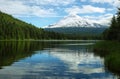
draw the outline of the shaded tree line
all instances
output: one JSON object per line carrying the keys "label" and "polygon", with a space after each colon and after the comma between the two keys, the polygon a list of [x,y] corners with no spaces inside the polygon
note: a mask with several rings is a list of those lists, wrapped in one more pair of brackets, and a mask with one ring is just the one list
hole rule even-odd
{"label": "shaded tree line", "polygon": [[110,28],[104,31],[103,36],[104,39],[109,40],[116,40],[120,41],[120,8],[118,8],[118,11],[116,16],[114,15],[111,21]]}
{"label": "shaded tree line", "polygon": [[10,15],[6,14],[2,12],[0,12],[0,40],[5,40],[14,39],[18,40],[31,39],[36,39],[34,40],[39,39],[65,39],[64,34],[61,34],[53,32],[49,32],[42,29],[34,26],[34,25],[26,23],[13,17]]}

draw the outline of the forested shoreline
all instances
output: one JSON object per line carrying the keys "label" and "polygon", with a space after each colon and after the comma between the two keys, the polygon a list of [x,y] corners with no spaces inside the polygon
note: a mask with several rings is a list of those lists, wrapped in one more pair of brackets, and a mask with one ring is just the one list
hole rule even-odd
{"label": "forested shoreline", "polygon": [[104,62],[107,69],[119,75],[120,75],[120,68],[119,70],[120,64],[120,57],[119,59],[120,55],[120,9],[119,7],[117,14],[117,16],[113,16],[113,19],[112,17],[110,28],[108,28],[105,32],[104,30],[103,37],[104,41],[99,42],[94,45],[94,50],[96,55],[100,55],[100,56],[105,58],[105,62]]}
{"label": "forested shoreline", "polygon": [[62,34],[57,33],[53,32],[49,32],[44,30],[44,29],[33,26],[35,25],[29,24],[27,23],[22,21],[15,18],[10,15],[6,14],[2,12],[0,12],[0,40],[26,40],[30,39],[28,40],[44,39],[65,39],[65,36]]}

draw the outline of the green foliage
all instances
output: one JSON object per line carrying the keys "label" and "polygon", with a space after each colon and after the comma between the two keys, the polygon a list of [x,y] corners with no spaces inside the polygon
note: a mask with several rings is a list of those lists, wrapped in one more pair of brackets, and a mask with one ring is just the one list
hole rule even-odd
{"label": "green foliage", "polygon": [[83,39],[87,40],[92,39],[101,39],[101,35],[104,30],[108,28],[98,28],[84,27],[63,27],[65,28],[59,27],[61,28],[45,28],[45,30],[50,31],[52,31],[60,33],[64,33],[68,39]]}
{"label": "green foliage", "polygon": [[120,55],[120,42],[116,41],[102,41],[97,43],[96,43],[94,47],[94,50],[96,55],[100,55],[100,56],[105,58],[105,65],[107,69],[120,75],[120,68],[119,70],[120,64],[120,57],[119,59]]}
{"label": "green foliage", "polygon": [[112,17],[110,28],[104,31],[103,36],[104,39],[109,40],[116,40],[120,41],[120,9],[118,9],[117,17],[113,16],[113,19]]}
{"label": "green foliage", "polygon": [[120,42],[116,42],[116,41],[120,41],[120,8],[118,8],[117,16],[115,17],[114,15],[111,21],[111,24],[109,29],[105,30],[103,34],[103,38],[107,40],[113,40],[115,41],[110,41],[100,42],[95,45],[95,52],[101,56],[105,57],[105,66],[110,70],[114,72],[118,72],[116,73],[120,74],[120,68],[119,70],[120,64],[120,58],[119,60],[120,54]]}
{"label": "green foliage", "polygon": [[120,61],[119,56],[120,58],[120,53],[116,52],[113,53],[115,54],[112,53],[108,55],[109,56],[105,58],[105,64],[107,68],[108,69],[114,72],[115,72],[120,75],[120,68],[119,70],[120,65]]}
{"label": "green foliage", "polygon": [[105,57],[105,66],[110,70],[114,72],[118,72],[116,73],[120,74],[120,68],[119,70],[120,64],[120,58],[119,60],[120,54],[120,42],[115,42],[116,39],[116,41],[120,41],[120,8],[118,8],[117,16],[115,17],[114,15],[111,21],[111,24],[109,29],[105,30],[103,34],[103,38],[107,40],[114,40],[114,41],[110,41],[100,42],[95,45],[95,52],[101,56]]}
{"label": "green foliage", "polygon": [[0,40],[13,40],[11,39],[16,40],[26,40],[30,39],[28,40],[44,39],[63,39],[65,38],[63,34],[61,34],[53,32],[48,32],[43,30],[43,29],[35,27],[35,26],[24,22],[12,17],[13,16],[0,12]]}

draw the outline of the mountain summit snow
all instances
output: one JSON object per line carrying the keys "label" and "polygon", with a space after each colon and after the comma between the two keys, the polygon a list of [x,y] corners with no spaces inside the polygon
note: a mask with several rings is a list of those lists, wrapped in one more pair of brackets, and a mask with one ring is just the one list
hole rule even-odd
{"label": "mountain summit snow", "polygon": [[81,17],[77,15],[70,15],[63,18],[63,19],[56,23],[52,25],[47,26],[46,28],[58,28],[62,27],[60,28],[67,27],[97,27],[95,28],[100,27],[105,27],[105,25],[100,24],[92,20],[90,20],[86,18]]}
{"label": "mountain summit snow", "polygon": [[75,34],[80,35],[78,34],[83,35],[99,35],[107,28],[109,28],[105,25],[103,25],[97,22],[97,21],[86,19],[88,18],[84,18],[77,15],[70,15],[63,18],[63,19],[56,23],[52,25],[50,25],[44,28],[44,29],[48,31],[52,31],[60,33],[71,34]]}

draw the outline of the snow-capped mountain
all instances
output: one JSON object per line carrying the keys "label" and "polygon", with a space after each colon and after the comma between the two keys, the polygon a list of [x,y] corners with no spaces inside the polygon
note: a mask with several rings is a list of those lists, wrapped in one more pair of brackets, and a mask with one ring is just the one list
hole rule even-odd
{"label": "snow-capped mountain", "polygon": [[97,22],[97,21],[86,19],[88,18],[84,18],[77,15],[70,15],[63,18],[63,19],[56,23],[48,26],[44,28],[46,29],[45,30],[57,32],[58,32],[62,33],[60,32],[65,33],[73,33],[71,34],[76,33],[87,33],[91,32],[96,33],[101,33],[107,28],[106,25],[103,25]]}
{"label": "snow-capped mountain", "polygon": [[88,18],[83,18],[77,15],[70,15],[65,17],[57,23],[52,25],[47,26],[46,28],[54,28],[67,27],[104,27],[104,25],[102,25],[92,20],[86,19]]}

